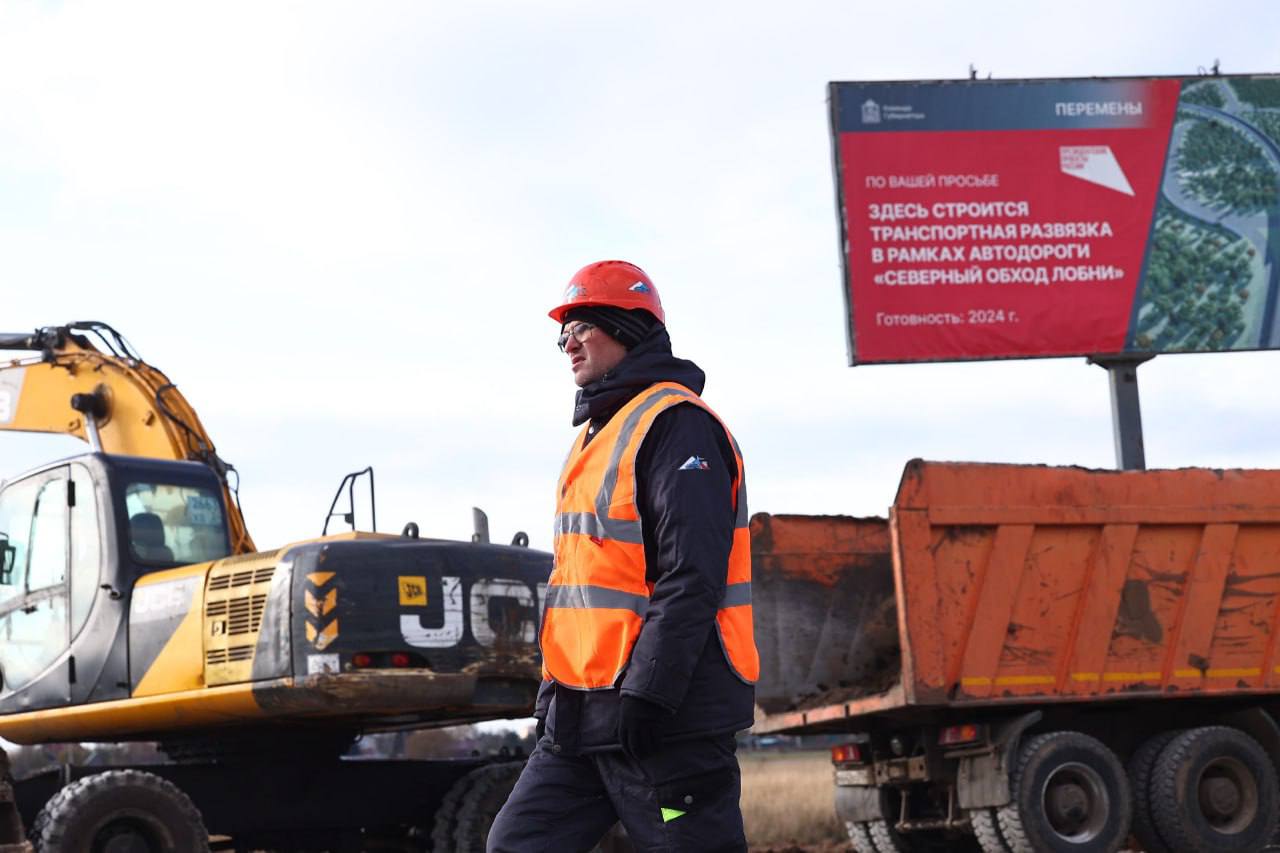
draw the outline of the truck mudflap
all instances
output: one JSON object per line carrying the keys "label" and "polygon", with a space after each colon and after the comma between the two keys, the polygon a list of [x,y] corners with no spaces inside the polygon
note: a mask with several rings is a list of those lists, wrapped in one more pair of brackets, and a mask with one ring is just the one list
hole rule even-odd
{"label": "truck mudflap", "polygon": [[858,823],[876,820],[897,820],[898,815],[890,813],[888,803],[883,791],[876,787],[837,785],[835,792],[835,807],[838,818],[843,822],[853,822]]}
{"label": "truck mudflap", "polygon": [[1011,801],[1010,768],[1023,734],[1043,717],[1043,713],[1037,709],[993,727],[990,742],[984,751],[960,757],[957,772],[957,804],[964,809],[1004,806]]}

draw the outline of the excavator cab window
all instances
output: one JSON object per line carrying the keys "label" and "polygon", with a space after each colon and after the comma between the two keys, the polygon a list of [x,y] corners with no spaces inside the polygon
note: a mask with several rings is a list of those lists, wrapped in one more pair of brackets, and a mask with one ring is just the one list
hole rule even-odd
{"label": "excavator cab window", "polygon": [[4,531],[7,550],[11,553],[12,567],[5,573],[4,582],[0,591],[0,604],[22,595],[25,591],[27,572],[27,559],[35,500],[41,484],[38,479],[11,485],[0,496],[0,530]]}
{"label": "excavator cab window", "polygon": [[6,585],[0,585],[0,666],[6,690],[25,686],[50,667],[69,644],[68,577],[72,512],[68,468],[60,466],[7,486],[0,495],[0,529],[6,533],[6,560],[14,561]]}
{"label": "excavator cab window", "polygon": [[202,486],[152,482],[131,482],[125,488],[125,501],[128,517],[130,551],[137,562],[152,565],[186,565],[219,559],[230,554],[227,526],[219,494]]}

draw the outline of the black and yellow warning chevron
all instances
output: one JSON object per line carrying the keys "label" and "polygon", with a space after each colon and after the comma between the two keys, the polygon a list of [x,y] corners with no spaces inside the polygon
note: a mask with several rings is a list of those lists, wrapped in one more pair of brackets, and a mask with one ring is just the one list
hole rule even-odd
{"label": "black and yellow warning chevron", "polygon": [[304,600],[307,613],[305,626],[306,638],[318,651],[324,650],[339,637],[339,623],[335,612],[338,600],[338,589],[331,583],[336,573],[330,572],[317,572],[306,575],[304,591]]}

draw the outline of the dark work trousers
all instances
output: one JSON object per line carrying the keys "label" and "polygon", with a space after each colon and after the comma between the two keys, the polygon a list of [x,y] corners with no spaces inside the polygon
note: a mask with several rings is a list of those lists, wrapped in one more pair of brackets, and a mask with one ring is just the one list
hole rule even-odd
{"label": "dark work trousers", "polygon": [[740,806],[740,773],[732,734],[671,743],[658,754],[637,762],[620,751],[598,752],[572,756],[558,754],[546,735],[539,741],[504,807],[494,821],[487,841],[487,853],[568,853],[591,850],[616,821],[621,821],[637,851],[676,851],[694,853],[747,851]]}

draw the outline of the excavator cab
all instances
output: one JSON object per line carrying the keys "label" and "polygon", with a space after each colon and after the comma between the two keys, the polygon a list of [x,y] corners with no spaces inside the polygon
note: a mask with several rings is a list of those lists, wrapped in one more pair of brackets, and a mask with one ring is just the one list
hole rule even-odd
{"label": "excavator cab", "polygon": [[6,482],[0,490],[0,714],[126,697],[130,688],[127,607],[134,584],[143,574],[219,559],[232,553],[219,478],[204,464],[92,453],[47,465]]}

